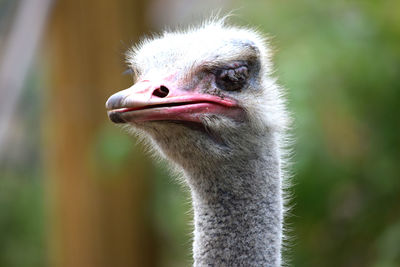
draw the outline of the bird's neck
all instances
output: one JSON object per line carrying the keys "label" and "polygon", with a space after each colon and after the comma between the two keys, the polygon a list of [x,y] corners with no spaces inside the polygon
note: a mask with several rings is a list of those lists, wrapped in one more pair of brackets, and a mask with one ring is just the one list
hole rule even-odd
{"label": "bird's neck", "polygon": [[203,169],[189,177],[193,203],[195,228],[193,249],[194,257],[194,266],[280,266],[281,260],[282,220],[283,215],[279,156],[276,149],[271,149],[259,155],[249,156],[226,165],[218,166],[218,172],[211,165],[208,172]]}

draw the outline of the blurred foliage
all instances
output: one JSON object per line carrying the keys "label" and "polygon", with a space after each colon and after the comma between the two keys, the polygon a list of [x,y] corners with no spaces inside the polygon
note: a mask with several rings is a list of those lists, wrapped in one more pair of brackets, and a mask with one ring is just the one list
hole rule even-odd
{"label": "blurred foliage", "polygon": [[[396,0],[383,1],[363,0],[350,1],[336,0],[327,2],[314,0],[262,1],[251,0],[245,1],[235,0],[231,7],[237,15],[231,19],[242,25],[259,25],[259,31],[270,33],[272,43],[276,51],[274,59],[276,67],[275,74],[281,84],[288,89],[289,106],[295,120],[293,134],[296,140],[293,161],[293,208],[288,219],[291,239],[287,257],[291,266],[360,266],[391,267],[400,266],[400,124],[399,120],[400,92],[400,2]],[[39,177],[37,157],[32,157],[30,161],[24,160],[25,172],[21,171],[20,164],[14,170],[0,166],[0,266],[43,266],[43,186]],[[190,207],[187,194],[180,185],[167,176],[165,168],[157,167],[154,182],[154,196],[152,206],[153,222],[161,251],[160,266],[188,266],[190,261],[191,240]],[[115,140],[120,132],[106,129],[101,139],[95,142],[97,156],[107,160],[112,168],[119,168],[126,155],[127,140]],[[39,145],[32,139],[29,144],[39,150]],[[33,117],[29,116],[31,125],[36,123]]]}
{"label": "blurred foliage", "polygon": [[308,0],[304,1],[248,1],[243,10],[245,24],[260,25],[260,30],[270,33],[273,44],[277,51],[275,58],[277,69],[276,74],[281,84],[288,88],[289,105],[296,123],[293,132],[296,139],[293,178],[294,207],[288,220],[293,238],[289,257],[293,266],[400,266],[400,204],[400,128],[398,107],[400,103],[400,1],[331,1],[327,2]]}
{"label": "blurred foliage", "polygon": [[0,266],[9,267],[39,267],[44,266],[44,250],[43,225],[44,221],[43,202],[43,191],[40,179],[29,174],[24,174],[20,173],[16,174],[3,172],[0,178]]}
{"label": "blurred foliage", "polygon": [[40,68],[35,68],[28,77],[25,88],[11,126],[9,130],[11,134],[6,145],[6,152],[2,156],[0,163],[0,267],[45,267],[45,222],[44,187],[42,176],[40,125],[42,96],[39,89],[42,85]]}

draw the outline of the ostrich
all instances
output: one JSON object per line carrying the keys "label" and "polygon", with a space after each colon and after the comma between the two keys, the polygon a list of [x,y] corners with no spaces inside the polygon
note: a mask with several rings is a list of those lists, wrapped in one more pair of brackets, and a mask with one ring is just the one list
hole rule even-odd
{"label": "ostrich", "polygon": [[106,104],[110,120],[115,123],[127,125],[134,133],[144,137],[159,154],[171,162],[174,167],[180,170],[190,190],[194,214],[194,235],[193,250],[194,266],[280,266],[283,232],[284,199],[282,195],[283,189],[283,173],[285,134],[290,121],[282,94],[282,90],[271,76],[270,52],[263,37],[254,30],[227,25],[223,20],[215,20],[184,31],[170,32],[144,40],[136,47],[127,52],[127,62],[136,76],[136,83],[131,87],[111,95]]}

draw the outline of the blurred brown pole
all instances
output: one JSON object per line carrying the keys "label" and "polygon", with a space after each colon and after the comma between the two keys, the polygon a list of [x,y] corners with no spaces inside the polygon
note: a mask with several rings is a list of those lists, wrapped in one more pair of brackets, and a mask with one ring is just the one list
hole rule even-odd
{"label": "blurred brown pole", "polygon": [[50,62],[50,90],[46,100],[44,144],[46,153],[46,167],[48,176],[50,209],[50,266],[70,267],[133,266],[154,266],[156,257],[154,242],[148,220],[149,213],[146,209],[149,195],[149,164],[139,156],[135,156],[133,152],[120,160],[118,168],[108,163],[106,155],[99,155],[104,129],[111,129],[115,135],[126,136],[107,120],[104,104],[108,96],[117,91],[129,86],[129,80],[120,75],[123,71],[123,52],[127,47],[137,40],[144,30],[145,1],[133,0],[126,1],[92,0],[58,0],[54,7],[48,36],[49,46],[46,52]]}

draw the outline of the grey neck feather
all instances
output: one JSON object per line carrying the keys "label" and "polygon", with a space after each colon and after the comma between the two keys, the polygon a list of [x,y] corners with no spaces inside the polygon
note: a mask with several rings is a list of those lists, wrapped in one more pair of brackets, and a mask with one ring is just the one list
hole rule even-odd
{"label": "grey neck feather", "polygon": [[279,152],[275,143],[271,141],[263,148],[258,148],[260,152],[256,152],[252,155],[242,156],[229,164],[211,164],[206,168],[194,168],[190,171],[186,170],[187,179],[191,189],[194,213],[194,223],[195,227],[193,251],[194,255],[194,266],[281,266],[281,250],[283,209],[281,185]]}

